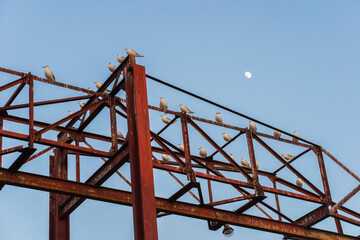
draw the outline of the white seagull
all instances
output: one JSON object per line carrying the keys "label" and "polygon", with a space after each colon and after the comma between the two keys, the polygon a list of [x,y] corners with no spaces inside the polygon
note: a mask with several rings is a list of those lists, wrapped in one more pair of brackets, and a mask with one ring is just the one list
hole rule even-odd
{"label": "white seagull", "polygon": [[170,161],[170,159],[166,154],[162,154],[162,159],[165,161]]}
{"label": "white seagull", "polygon": [[116,67],[110,62],[109,61],[108,69],[112,72],[114,72],[116,69]]}
{"label": "white seagull", "polygon": [[182,151],[184,151],[184,146],[181,142],[180,144],[177,145],[179,145],[179,149]]}
{"label": "white seagull", "polygon": [[250,166],[248,162],[246,162],[248,161],[243,158],[241,158],[241,164],[245,167],[249,167]]}
{"label": "white seagull", "polygon": [[274,137],[278,139],[280,138],[281,134],[282,133],[276,130],[274,132]]}
{"label": "white seagull", "polygon": [[139,54],[135,51],[131,49],[127,48],[125,49],[128,55],[134,57],[143,57],[143,56]]}
{"label": "white seagull", "polygon": [[160,97],[160,101],[159,106],[162,111],[166,112],[168,107],[167,103],[163,97]]}
{"label": "white seagull", "polygon": [[181,110],[183,113],[187,113],[191,114],[195,112],[190,111],[187,107],[182,104],[181,104],[179,105]]}
{"label": "white seagull", "polygon": [[78,104],[82,109],[84,107],[85,103],[86,102],[83,102],[82,100],[78,102]]}
{"label": "white seagull", "polygon": [[[96,86],[97,90],[98,89],[102,86],[102,83],[98,81],[94,82]],[[109,89],[105,89],[105,92],[110,92],[110,90]]]}
{"label": "white seagull", "polygon": [[233,154],[230,154],[231,159],[235,161],[235,156],[234,158]]}
{"label": "white seagull", "polygon": [[117,59],[119,63],[122,63],[125,59],[125,57],[124,57],[119,54],[117,54]]}
{"label": "white seagull", "polygon": [[256,161],[256,168],[259,169],[259,164],[257,160]]}
{"label": "white seagull", "polygon": [[255,124],[251,121],[249,121],[249,127],[251,131],[256,132],[257,130],[257,128]]}
{"label": "white seagull", "polygon": [[223,120],[220,114],[220,112],[217,112],[215,118],[215,119],[217,123],[221,123],[222,125],[223,121]]}
{"label": "white seagull", "polygon": [[231,137],[227,134],[224,132],[223,134],[222,132],[224,140],[226,141],[230,141],[231,139]]}
{"label": "white seagull", "polygon": [[201,150],[199,152],[200,156],[201,156],[205,158],[207,157],[207,153],[205,149],[202,147],[198,148]]}
{"label": "white seagull", "polygon": [[[167,124],[169,123],[173,120],[169,118],[164,115],[161,115],[162,121],[166,124]],[[175,123],[175,122],[176,121],[172,122]]]}
{"label": "white seagull", "polygon": [[55,82],[55,77],[52,71],[50,70],[48,65],[44,65],[46,66],[42,66],[42,68],[45,68],[45,77],[50,81]]}
{"label": "white seagull", "polygon": [[296,183],[297,186],[301,188],[302,188],[303,185],[303,181],[299,178],[297,178]]}
{"label": "white seagull", "polygon": [[68,116],[72,115],[74,113],[70,110],[68,110]]}
{"label": "white seagull", "polygon": [[125,139],[125,138],[122,133],[118,130],[117,131],[117,137],[121,139]]}
{"label": "white seagull", "polygon": [[287,160],[291,160],[295,157],[293,155],[289,154],[282,154],[282,157]]}
{"label": "white seagull", "polygon": [[[297,142],[300,140],[297,138],[293,137],[293,142]],[[299,137],[299,135],[295,130],[293,135],[297,137]]]}

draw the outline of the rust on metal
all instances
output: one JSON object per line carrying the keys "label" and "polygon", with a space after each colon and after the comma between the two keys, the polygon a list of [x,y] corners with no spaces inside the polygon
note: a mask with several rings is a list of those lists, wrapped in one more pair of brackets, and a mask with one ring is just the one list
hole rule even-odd
{"label": "rust on metal", "polygon": [[[59,82],[55,82],[26,73],[0,68],[1,72],[15,75],[15,79],[0,86],[0,91],[13,91],[11,95],[0,108],[0,183],[1,189],[6,184],[50,192],[49,240],[68,240],[70,236],[70,215],[85,199],[91,199],[125,205],[133,207],[134,233],[136,240],[157,239],[157,218],[173,214],[206,220],[210,230],[217,230],[224,225],[228,224],[282,234],[287,238],[298,239],[357,239],[343,233],[341,223],[346,222],[360,227],[360,214],[343,205],[360,190],[360,184],[337,202],[333,202],[325,164],[324,153],[360,183],[360,178],[353,172],[323,148],[305,139],[296,142],[283,138],[278,138],[262,132],[252,132],[247,128],[240,126],[220,123],[200,117],[169,110],[165,113],[173,116],[172,121],[157,131],[150,130],[149,117],[149,110],[163,112],[160,108],[148,104],[147,95],[146,79],[150,79],[238,116],[253,121],[269,129],[281,131],[287,138],[293,135],[161,80],[145,74],[145,67],[136,64],[135,59],[127,57],[113,73],[106,79],[98,90],[94,91]],[[88,99],[83,108],[71,115],[54,122],[48,122],[35,115],[35,110],[47,106],[76,101],[82,99]],[[299,161],[311,150],[316,153],[322,185],[309,180],[292,164],[295,160]],[[182,187],[177,191],[170,192],[167,198],[155,197],[153,173],[154,169],[167,172]],[[72,97],[60,98],[34,102],[35,85],[33,81],[75,91],[78,95]],[[52,149],[56,155],[50,157],[50,173],[48,177],[18,171],[22,165],[42,156],[48,155]],[[238,143],[242,134],[246,135],[246,144],[242,143],[241,148],[248,148],[251,168],[241,166],[230,157],[226,149]],[[309,202],[317,207],[312,211],[304,210],[300,219],[294,220],[285,214],[290,206],[280,200],[286,198]],[[80,161],[83,156],[99,158],[105,163],[85,181],[80,180]],[[196,144],[189,137],[194,129],[216,150],[204,158],[190,151]],[[255,166],[258,147],[254,148],[254,140],[269,153],[266,160],[278,160],[281,164],[279,168],[270,171],[266,167],[259,169]],[[267,142],[268,140],[306,149],[286,162]],[[85,129],[96,120],[105,108],[109,109],[109,126],[103,126],[108,130],[106,134],[99,134]],[[185,152],[181,150],[162,133],[176,126],[174,122],[181,118],[181,134]],[[202,125],[215,129],[224,128],[237,132],[231,140],[220,146],[212,137],[210,130]],[[131,187],[131,192],[101,187],[104,182],[115,173]],[[285,167],[302,180],[310,189],[300,187],[278,174]],[[67,181],[67,158],[69,154],[75,155],[76,181]],[[327,218],[333,218],[338,233],[314,228],[314,224],[321,222]],[[125,140],[117,138],[117,117],[127,122],[127,135]],[[4,154],[7,159],[13,152],[21,152],[8,169],[1,168]],[[29,145],[25,147],[16,145],[3,149],[4,141],[8,138],[19,140]],[[29,88],[28,97],[24,103],[12,105],[27,84]],[[226,198],[218,195],[219,185],[231,187],[234,193]],[[4,121],[8,127],[13,123],[25,125],[29,132],[18,132],[12,128],[3,128]],[[120,171],[125,163],[130,163],[131,182]],[[92,140],[112,145],[110,150],[91,146]],[[257,208],[264,216],[260,218],[257,214],[247,215],[246,210]],[[180,197],[188,192],[196,201],[196,205]],[[157,154],[166,154],[172,157],[169,161],[156,159]],[[17,116],[15,109],[21,109],[28,112],[27,117]],[[233,211],[226,210],[226,204],[233,204],[237,206]],[[127,98],[121,98],[116,95],[121,91],[125,91]],[[187,181],[181,181],[176,175],[187,175]],[[265,199],[273,196],[276,200],[272,203],[267,203]],[[56,133],[57,139],[48,136],[47,132]],[[45,147],[36,152],[37,145]],[[207,200],[203,200],[203,193],[209,196]],[[82,167],[86,165],[86,161],[81,161]],[[119,78],[122,72],[125,78]],[[263,179],[271,180],[266,183]]]}

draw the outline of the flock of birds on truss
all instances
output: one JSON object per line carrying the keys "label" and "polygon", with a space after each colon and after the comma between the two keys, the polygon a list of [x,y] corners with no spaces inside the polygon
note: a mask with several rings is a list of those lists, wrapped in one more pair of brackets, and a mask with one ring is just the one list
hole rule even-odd
{"label": "flock of birds on truss", "polygon": [[[160,99],[159,107],[165,113],[160,117],[165,124],[168,124],[173,120],[165,116],[168,108],[168,104],[162,96]],[[45,69],[45,77],[50,81],[55,82],[55,77],[53,73],[50,69],[48,65],[43,66]],[[136,57],[144,57],[133,50],[126,47],[126,52],[129,56]],[[180,104],[180,109],[182,113],[189,114],[194,114],[189,108],[182,104]],[[204,158],[208,157],[207,156],[207,152],[203,146],[199,148],[199,155]],[[218,111],[215,116],[215,122],[222,124],[223,122],[223,118]],[[249,127],[250,131],[254,132],[258,131],[257,130],[256,124],[249,120]],[[241,158],[240,164],[247,168],[251,167],[249,163],[245,158]],[[283,153],[282,156],[285,160],[289,161],[293,159],[295,156],[288,154]],[[227,143],[232,139],[226,132],[222,132],[223,138]],[[108,68],[111,72],[115,71],[117,67],[110,62],[109,63]],[[303,187],[303,181],[299,178],[297,178],[296,183],[297,187]],[[125,59],[125,57],[118,54],[117,57],[117,61],[121,64]],[[278,139],[281,137],[281,132],[275,130],[273,136]],[[120,139],[125,139],[124,135],[117,129],[117,137]],[[166,161],[170,161],[169,155],[162,154],[162,160]],[[102,83],[98,81],[94,82],[97,89],[99,89],[102,85]],[[85,103],[84,101],[79,101],[78,104],[80,108],[84,107]],[[250,79],[252,75],[250,72],[245,72],[245,77]],[[178,148],[182,151],[184,151],[184,144],[180,143]],[[300,139],[293,137],[292,142],[298,142]],[[299,137],[299,134],[294,130],[294,136]],[[68,110],[68,115],[72,115],[74,113],[70,110]],[[235,161],[235,157],[230,153],[230,157]],[[259,164],[256,160],[256,168],[259,169]],[[107,88],[105,91],[110,92]],[[90,90],[90,88],[87,89]]]}

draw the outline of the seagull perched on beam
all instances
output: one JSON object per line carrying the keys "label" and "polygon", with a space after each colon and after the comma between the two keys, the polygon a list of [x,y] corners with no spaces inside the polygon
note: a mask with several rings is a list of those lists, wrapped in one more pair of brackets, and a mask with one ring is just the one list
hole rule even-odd
{"label": "seagull perched on beam", "polygon": [[[98,81],[97,81],[95,82],[94,82],[98,90],[102,85],[102,83]],[[106,89],[105,90],[106,92],[110,92],[110,90]]]}
{"label": "seagull perched on beam", "polygon": [[181,104],[179,105],[181,110],[183,113],[187,113],[191,114],[195,112],[190,111],[187,107],[182,104]]}
{"label": "seagull perched on beam", "polygon": [[278,139],[280,138],[281,134],[282,133],[276,130],[274,132],[274,137]]}
{"label": "seagull perched on beam", "polygon": [[125,59],[125,57],[124,57],[119,54],[117,54],[117,59],[119,63],[122,63]]}
{"label": "seagull perched on beam", "polygon": [[134,57],[143,57],[143,56],[139,54],[135,51],[131,49],[127,48],[125,49],[128,55]]}
{"label": "seagull perched on beam", "polygon": [[223,132],[222,135],[223,133],[223,137],[225,141],[230,141],[231,139],[231,138],[227,133]]}
{"label": "seagull perched on beam", "polygon": [[114,72],[116,69],[116,67],[110,62],[109,61],[108,69],[112,72]]}
{"label": "seagull perched on beam", "polygon": [[78,104],[82,109],[85,105],[85,102],[83,102],[82,100],[78,102]]}
{"label": "seagull perched on beam", "polygon": [[301,188],[302,188],[303,185],[303,181],[299,178],[297,178],[296,183],[297,186]]}
{"label": "seagull perched on beam", "polygon": [[293,155],[289,154],[282,154],[282,157],[287,160],[291,160],[295,157]]}
{"label": "seagull perched on beam", "polygon": [[[169,123],[173,120],[169,118],[164,115],[161,115],[162,121],[166,124],[167,124]],[[175,123],[175,122],[176,121],[172,122]]]}
{"label": "seagull perched on beam", "polygon": [[205,149],[202,147],[198,148],[201,150],[199,152],[200,156],[201,156],[205,158],[207,157],[207,153]]}
{"label": "seagull perched on beam", "polygon": [[220,112],[217,112],[215,118],[216,122],[222,124],[223,122],[222,115],[221,117]]}
{"label": "seagull perched on beam", "polygon": [[246,162],[248,161],[243,158],[241,158],[241,164],[245,167],[249,168],[250,166],[248,162]]}
{"label": "seagull perched on beam", "polygon": [[45,68],[45,77],[50,81],[55,82],[55,77],[52,71],[50,70],[48,65],[44,65],[46,66],[42,66],[42,68]]}
{"label": "seagull perched on beam", "polygon": [[[300,140],[297,138],[293,137],[293,142],[297,142],[296,143]],[[297,137],[299,137],[299,135],[295,130],[293,135]]]}
{"label": "seagull perched on beam", "polygon": [[170,159],[166,154],[162,154],[162,159],[165,161],[170,161]]}
{"label": "seagull perched on beam", "polygon": [[160,101],[159,106],[162,111],[165,112],[167,111],[168,105],[164,98],[162,97],[160,97]]}
{"label": "seagull perched on beam", "polygon": [[257,130],[257,128],[255,124],[251,121],[249,121],[249,127],[252,132],[256,132]]}
{"label": "seagull perched on beam", "polygon": [[125,139],[125,138],[122,133],[118,130],[117,131],[117,138],[124,139]]}

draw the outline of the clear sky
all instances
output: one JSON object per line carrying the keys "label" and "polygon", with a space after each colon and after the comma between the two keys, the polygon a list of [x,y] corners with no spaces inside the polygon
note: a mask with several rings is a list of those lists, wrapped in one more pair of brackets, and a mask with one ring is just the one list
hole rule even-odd
{"label": "clear sky", "polygon": [[[301,136],[324,147],[359,175],[359,158],[356,153],[360,144],[358,136],[360,129],[359,93],[360,87],[360,47],[360,2],[355,0],[342,1],[322,0],[288,1],[284,0],[240,1],[155,1],[61,1],[16,1],[0,0],[0,66],[24,72],[29,72],[43,77],[43,65],[48,64],[53,71],[57,81],[95,89],[93,81],[103,81],[110,75],[107,66],[109,61],[116,63],[116,53],[126,54],[124,48],[133,48],[145,56],[137,62],[145,66],[147,73],[289,132],[297,131]],[[0,193],[0,239],[48,239],[48,193],[6,186]],[[131,208],[87,200],[71,215],[71,240],[87,239],[133,239]],[[169,216],[158,220],[159,239],[222,239],[221,230],[215,232],[207,230],[207,222],[183,217]],[[184,103],[199,116],[212,119],[218,109],[204,105],[184,95],[178,95],[149,81],[149,104],[158,105],[159,97],[163,96],[168,101],[170,110],[178,110],[178,104]],[[328,172],[335,201],[356,186],[356,182],[346,176],[327,159]],[[281,239],[281,236],[234,226],[235,232],[233,239]],[[53,116],[53,120],[59,119],[68,109],[79,110],[75,102],[62,106],[62,112],[58,117],[59,109],[47,108],[45,112],[37,112],[35,117],[40,119]],[[24,166],[22,170],[46,174],[48,169],[47,157]],[[101,160],[82,161],[82,180],[102,164]],[[60,93],[49,87],[37,93],[36,100],[50,99]],[[225,120],[246,128],[247,122],[222,111]],[[115,176],[106,184],[124,189],[128,189],[121,179]],[[157,113],[151,113],[151,125],[155,130],[163,126]],[[360,212],[359,193],[346,204]],[[359,228],[351,225],[344,225],[347,234],[360,235]],[[312,175],[312,169],[305,163],[297,165],[303,168],[307,176]],[[159,195],[172,194],[163,187],[156,190]],[[245,71],[250,71],[253,76],[250,80],[244,77]],[[161,181],[162,176],[155,174],[155,183]],[[71,163],[70,178],[74,179],[72,161]],[[286,207],[296,209],[297,205],[289,203]],[[203,143],[193,145],[194,152]],[[10,159],[4,162],[5,167],[11,164]],[[259,131],[272,132],[259,126]],[[1,82],[8,78],[1,73]],[[267,162],[260,162],[261,166],[269,166]],[[214,133],[221,143],[221,135]],[[174,145],[182,141],[174,138]],[[210,145],[204,145],[210,151]],[[124,125],[122,131],[127,132]]]}

